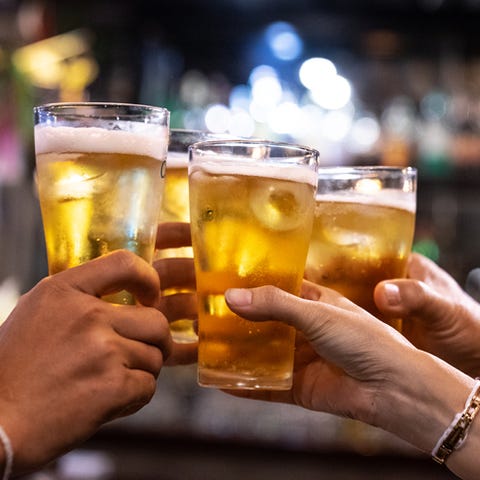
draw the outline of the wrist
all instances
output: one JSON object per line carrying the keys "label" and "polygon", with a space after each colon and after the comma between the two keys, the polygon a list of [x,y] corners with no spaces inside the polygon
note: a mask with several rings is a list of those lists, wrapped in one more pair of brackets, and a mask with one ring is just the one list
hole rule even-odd
{"label": "wrist", "polygon": [[463,410],[455,415],[450,424],[446,429],[443,434],[438,440],[432,452],[432,457],[438,464],[444,464],[451,454],[462,446],[467,437],[474,420],[480,410],[480,380],[477,379],[471,392],[466,402]]}
{"label": "wrist", "polygon": [[471,393],[475,380],[452,367],[445,362],[425,352],[418,350],[414,350],[413,355],[409,355],[410,362],[404,365],[403,372],[385,389],[377,420],[379,426],[391,432],[429,454],[445,431],[456,414],[464,409],[466,400]]}

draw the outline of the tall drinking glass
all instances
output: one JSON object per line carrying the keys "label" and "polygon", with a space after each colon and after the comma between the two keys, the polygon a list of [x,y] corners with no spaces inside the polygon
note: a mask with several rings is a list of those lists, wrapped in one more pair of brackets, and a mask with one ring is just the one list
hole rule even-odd
{"label": "tall drinking glass", "polygon": [[[313,232],[305,270],[306,279],[336,290],[377,317],[382,318],[373,300],[373,291],[376,284],[384,279],[405,277],[407,261],[412,246],[415,224],[417,171],[413,168],[369,166],[363,167],[345,167],[319,168]],[[382,319],[396,328],[401,330],[401,320]]]}
{"label": "tall drinking glass", "polygon": [[[188,147],[192,144],[197,142],[220,138],[219,135],[199,130],[171,129],[167,157],[167,166],[162,203],[159,222],[190,222],[188,179]],[[172,337],[176,343],[189,343],[196,342],[198,338],[191,319],[180,319],[169,323]],[[193,257],[192,247],[180,247],[168,249],[157,250],[155,257],[160,258],[183,257]],[[164,296],[179,293],[188,293],[188,291],[174,288],[163,291]]]}
{"label": "tall drinking glass", "polygon": [[287,389],[291,388],[295,332],[292,327],[274,321],[255,323],[237,316],[227,307],[224,297],[225,290],[231,287],[252,287],[270,284],[299,295],[312,227],[318,151],[299,146],[261,141],[232,140],[201,142],[190,147],[189,181],[191,225],[199,311],[198,381],[201,386],[225,388],[254,389]]}
{"label": "tall drinking glass", "polygon": [[[34,108],[36,166],[38,189],[46,242],[49,274],[56,273],[117,249],[129,249],[151,263],[153,256],[161,197],[158,192],[163,190],[168,140],[169,113],[166,109],[142,105],[86,102],[48,104]],[[135,300],[126,291],[106,297],[114,303],[131,304]]]}

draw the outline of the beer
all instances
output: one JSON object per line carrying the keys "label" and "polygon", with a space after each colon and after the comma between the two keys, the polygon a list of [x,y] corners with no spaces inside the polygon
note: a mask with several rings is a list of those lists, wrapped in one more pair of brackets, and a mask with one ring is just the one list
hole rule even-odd
{"label": "beer", "polygon": [[[375,306],[373,295],[374,288],[378,282],[390,278],[405,277],[408,257],[410,253],[413,239],[415,222],[415,194],[383,189],[373,196],[365,196],[353,194],[339,195],[317,195],[313,231],[305,269],[305,278],[316,283],[336,290],[379,318],[380,314]],[[394,320],[393,325],[399,327],[399,322]]]}
{"label": "beer", "polygon": [[[186,151],[184,154],[169,153],[167,157],[167,170],[163,200],[160,217],[160,222],[190,222],[188,188],[188,155]],[[197,341],[197,336],[191,319],[179,319],[174,321],[170,322],[170,328],[173,340],[179,343],[191,343]],[[193,257],[192,247],[187,246],[175,248],[158,250],[155,257],[157,258]],[[163,291],[163,295],[172,295],[178,293],[187,293],[190,291],[185,289],[171,288]]]}
{"label": "beer", "polygon": [[247,166],[232,162],[204,162],[191,164],[189,177],[192,238],[196,271],[199,312],[199,327],[198,376],[200,385],[228,388],[246,388],[287,389],[291,387],[295,332],[293,328],[277,321],[251,322],[236,315],[227,307],[224,297],[225,290],[231,287],[252,287],[264,285],[273,285],[299,295],[312,226],[316,175],[314,171],[298,165],[282,166],[255,164]]}
{"label": "beer", "polygon": [[[188,179],[188,148],[190,144],[203,140],[219,138],[218,135],[198,130],[171,129],[170,134],[170,141],[167,156],[167,170],[160,217],[160,222],[190,222]],[[196,342],[198,338],[191,319],[178,319],[170,323],[170,328],[174,341],[178,343],[191,343]],[[192,247],[187,246],[182,247],[158,250],[155,258],[193,257]],[[177,293],[189,293],[187,289],[170,288],[163,291],[163,295],[173,295]]]}
{"label": "beer", "polygon": [[[52,274],[80,264],[117,249],[127,249],[152,262],[161,196],[157,194],[162,190],[165,165],[164,159],[167,141],[167,130],[162,127],[156,128],[155,135],[147,135],[135,132],[88,127],[53,126],[37,125],[35,129],[36,164],[39,196],[46,242],[49,273]],[[107,298],[116,303],[133,303],[133,299],[126,292]]]}
{"label": "beer", "polygon": [[188,183],[188,153],[186,150],[184,154],[172,152],[167,154],[167,173],[165,181],[165,187],[163,196],[160,220],[166,222],[190,222],[189,206]]}

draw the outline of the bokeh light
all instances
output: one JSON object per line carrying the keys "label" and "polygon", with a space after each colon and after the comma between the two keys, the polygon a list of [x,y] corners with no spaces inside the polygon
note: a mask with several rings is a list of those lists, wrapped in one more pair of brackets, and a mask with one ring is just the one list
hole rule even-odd
{"label": "bokeh light", "polygon": [[253,119],[250,114],[246,111],[239,109],[235,111],[232,111],[229,128],[229,133],[235,136],[246,137],[250,137],[254,135],[255,129],[255,123]]}
{"label": "bokeh light", "polygon": [[369,151],[372,147],[380,138],[380,126],[377,120],[372,116],[363,116],[363,117],[356,119],[353,123],[350,134],[349,150],[353,153],[361,154]]}
{"label": "bokeh light", "polygon": [[317,57],[313,57],[304,61],[300,67],[299,72],[299,78],[301,82],[306,88],[311,90],[318,89],[323,83],[336,75],[337,73],[335,65],[328,59]]}
{"label": "bokeh light", "polygon": [[269,126],[275,133],[282,134],[294,134],[298,130],[301,117],[301,111],[297,104],[293,102],[284,102],[279,104],[271,114],[269,120]]}
{"label": "bokeh light", "polygon": [[351,99],[352,91],[350,84],[347,79],[339,75],[333,75],[325,78],[315,86],[315,88],[311,90],[311,97],[313,101],[323,108],[330,110],[336,110],[345,107]]}
{"label": "bokeh light", "polygon": [[303,42],[293,26],[286,22],[275,22],[267,27],[265,34],[267,43],[273,54],[278,59],[288,61],[298,58],[303,49]]}
{"label": "bokeh light", "polygon": [[208,108],[205,114],[205,124],[208,130],[215,133],[224,133],[229,129],[231,117],[231,113],[229,109],[224,105],[219,104],[215,104]]}

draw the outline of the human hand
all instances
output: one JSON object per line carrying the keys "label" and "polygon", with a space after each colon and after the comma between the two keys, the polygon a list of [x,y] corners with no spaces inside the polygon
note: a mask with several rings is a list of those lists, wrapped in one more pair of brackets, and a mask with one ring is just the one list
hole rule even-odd
{"label": "human hand", "polygon": [[[182,257],[184,258],[164,258],[155,261],[153,265],[159,274],[162,291],[176,289],[181,292],[162,296],[159,308],[165,315],[170,322],[180,319],[191,319],[196,323],[198,315],[197,299],[195,291],[196,287],[193,258]],[[160,250],[180,247],[191,246],[190,224],[181,222],[166,222],[159,225],[156,240],[156,248]],[[165,365],[191,364],[197,362],[197,342],[183,344],[174,342],[171,355]]]}
{"label": "human hand", "polygon": [[381,282],[375,288],[374,297],[378,308],[386,317],[403,319],[403,334],[417,347],[436,355],[473,377],[480,375],[480,305],[462,289],[452,277],[432,261],[416,252],[409,258],[407,279],[394,279]]}
{"label": "human hand", "polygon": [[[249,289],[227,290],[225,297],[229,308],[242,317],[255,321],[272,320],[282,321],[297,328],[293,383],[291,391],[244,391],[231,393],[261,399],[296,404],[312,410],[323,411],[349,417],[358,418],[359,414],[353,414],[352,409],[360,413],[364,421],[371,415],[368,411],[378,393],[384,374],[384,370],[395,356],[395,350],[414,350],[405,338],[335,291],[304,281],[302,288],[302,299],[270,286]],[[233,295],[236,291],[251,297],[249,304],[241,304]],[[377,345],[384,345],[380,350]]]}
{"label": "human hand", "polygon": [[460,410],[473,385],[473,379],[456,370],[452,366],[429,354],[417,349],[397,331],[374,317],[334,291],[305,281],[301,299],[272,286],[249,289],[231,289],[226,292],[227,305],[237,314],[252,321],[277,320],[293,326],[298,330],[292,389],[288,391],[228,391],[236,396],[295,404],[310,409],[353,418],[387,430],[425,451],[430,451],[455,413]]}
{"label": "human hand", "polygon": [[[14,450],[14,472],[18,473],[36,469],[87,439],[105,422],[137,411],[151,399],[156,387],[156,379],[165,360],[171,352],[172,344],[166,319],[156,308],[159,302],[159,280],[155,270],[139,257],[128,251],[117,251],[42,280],[30,291],[21,297],[16,307],[0,328],[0,422],[9,436]],[[139,305],[114,305],[101,300],[100,296],[125,289],[134,294],[139,301]]]}

